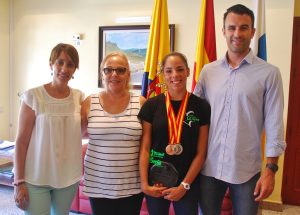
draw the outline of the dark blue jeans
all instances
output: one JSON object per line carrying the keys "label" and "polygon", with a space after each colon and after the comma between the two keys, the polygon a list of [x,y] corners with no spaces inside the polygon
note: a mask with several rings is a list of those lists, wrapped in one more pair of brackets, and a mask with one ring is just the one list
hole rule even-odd
{"label": "dark blue jeans", "polygon": [[199,201],[201,210],[204,215],[219,215],[221,211],[222,204],[227,188],[229,188],[230,193],[230,197],[232,201],[233,207],[233,215],[255,215],[257,214],[259,202],[254,201],[255,197],[253,194],[257,182],[260,176],[260,172],[254,176],[248,181],[242,184],[232,184],[210,177],[202,175],[200,177],[200,197]]}
{"label": "dark blue jeans", "polygon": [[[174,210],[176,215],[197,215],[198,213],[198,206],[199,186],[199,182],[194,182],[192,185],[190,190],[186,192],[186,194],[178,201],[176,201],[172,202]],[[146,196],[148,211],[149,211],[149,215],[169,215],[169,209],[171,201],[167,200],[163,198],[156,198],[145,195]]]}

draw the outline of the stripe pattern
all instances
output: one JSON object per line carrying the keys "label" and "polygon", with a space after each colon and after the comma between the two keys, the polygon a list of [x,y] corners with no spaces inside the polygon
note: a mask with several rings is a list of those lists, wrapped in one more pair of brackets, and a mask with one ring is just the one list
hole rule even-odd
{"label": "stripe pattern", "polygon": [[103,109],[99,101],[99,94],[95,94],[91,96],[91,101],[90,112],[88,118],[88,124],[89,142],[84,162],[85,166],[84,175],[84,188],[83,193],[89,197],[106,198],[113,199],[127,197],[141,192],[138,162],[140,145],[140,140],[142,132],[141,124],[137,117],[140,109],[139,96],[134,94],[131,94],[130,102],[126,110],[119,114],[109,114]]}

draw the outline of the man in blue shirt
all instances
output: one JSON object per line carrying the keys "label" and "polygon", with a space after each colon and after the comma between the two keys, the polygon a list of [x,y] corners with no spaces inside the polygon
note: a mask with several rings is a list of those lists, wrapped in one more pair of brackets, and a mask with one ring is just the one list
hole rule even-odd
{"label": "man in blue shirt", "polygon": [[[279,69],[255,56],[249,46],[255,32],[254,23],[254,15],[252,11],[243,5],[238,4],[227,9],[223,21],[223,34],[227,42],[228,50],[225,57],[207,65],[202,70],[200,79],[196,86],[194,94],[206,99],[211,104],[211,119],[207,159],[201,173],[200,206],[204,215],[211,215],[220,214],[221,207],[225,192],[229,188],[233,206],[234,215],[257,215],[258,202],[268,197],[274,189],[278,158],[284,151],[286,146],[284,139],[283,114],[283,87]],[[261,170],[262,159],[261,136],[264,128],[266,133],[266,150],[267,164],[265,169]]]}

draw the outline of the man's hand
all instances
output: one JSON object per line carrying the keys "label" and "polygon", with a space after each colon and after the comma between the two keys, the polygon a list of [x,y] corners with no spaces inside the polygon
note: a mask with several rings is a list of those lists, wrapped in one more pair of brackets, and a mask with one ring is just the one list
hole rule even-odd
{"label": "man's hand", "polygon": [[261,201],[271,195],[274,189],[275,183],[275,173],[270,170],[271,169],[266,168],[262,175],[256,184],[255,190],[254,192],[254,196],[256,196],[255,201]]}

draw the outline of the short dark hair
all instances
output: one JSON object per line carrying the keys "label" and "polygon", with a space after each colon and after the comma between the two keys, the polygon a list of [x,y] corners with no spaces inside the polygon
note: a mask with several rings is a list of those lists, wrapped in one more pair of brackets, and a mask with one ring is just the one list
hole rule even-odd
{"label": "short dark hair", "polygon": [[172,52],[168,54],[163,58],[161,65],[161,68],[162,72],[165,66],[165,64],[168,58],[172,56],[176,56],[180,58],[186,67],[188,69],[189,69],[187,59],[185,55],[179,52]]}
{"label": "short dark hair", "polygon": [[79,69],[79,56],[77,51],[75,47],[69,44],[59,43],[53,48],[51,52],[49,61],[52,66],[59,57],[61,53],[61,52],[65,52],[71,59],[75,65],[75,68]]}
{"label": "short dark hair", "polygon": [[223,20],[223,26],[225,29],[225,22],[226,18],[229,13],[233,13],[241,15],[246,15],[250,16],[252,22],[252,26],[250,27],[254,28],[254,14],[252,10],[251,10],[247,7],[241,4],[238,4],[234,5],[227,9],[228,10],[224,13]]}

